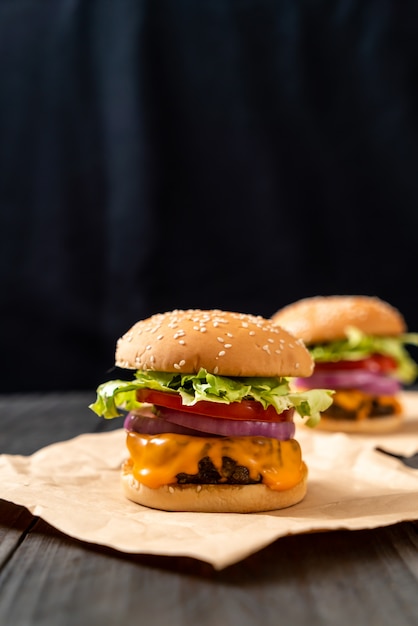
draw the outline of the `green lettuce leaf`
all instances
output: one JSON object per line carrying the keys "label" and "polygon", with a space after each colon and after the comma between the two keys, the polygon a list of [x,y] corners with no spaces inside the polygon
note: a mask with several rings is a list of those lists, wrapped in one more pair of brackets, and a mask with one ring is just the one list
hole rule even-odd
{"label": "green lettuce leaf", "polygon": [[97,400],[88,407],[98,415],[108,419],[122,415],[122,409],[128,411],[142,406],[136,398],[136,390],[146,388],[168,392],[176,391],[181,395],[183,404],[191,406],[202,400],[228,404],[246,399],[256,400],[266,408],[272,404],[279,413],[293,407],[301,418],[305,418],[307,426],[314,426],[320,420],[320,413],[332,404],[332,391],[319,389],[300,392],[290,392],[288,378],[265,378],[261,377],[231,378],[211,374],[202,368],[197,374],[179,374],[145,371],[137,371],[132,381],[114,380],[101,384],[97,390]]}
{"label": "green lettuce leaf", "polygon": [[365,334],[357,328],[351,326],[347,331],[347,338],[327,343],[310,346],[309,350],[315,362],[337,362],[341,360],[359,360],[374,354],[382,354],[392,357],[396,362],[397,366],[393,376],[406,385],[414,382],[418,374],[418,366],[405,347],[406,344],[418,346],[418,333],[407,333],[394,337],[374,336]]}

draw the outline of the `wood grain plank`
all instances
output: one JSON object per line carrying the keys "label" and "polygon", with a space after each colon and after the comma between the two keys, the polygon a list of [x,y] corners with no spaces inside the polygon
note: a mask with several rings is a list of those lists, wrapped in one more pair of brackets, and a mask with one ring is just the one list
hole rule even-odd
{"label": "wood grain plank", "polygon": [[0,453],[29,455],[41,448],[52,443],[66,440],[83,433],[94,432],[100,432],[122,427],[123,422],[122,418],[106,420],[95,415],[87,406],[95,399],[94,393],[82,392],[66,393],[14,394],[0,396]]}
{"label": "wood grain plank", "polygon": [[0,499],[0,570],[18,547],[23,538],[30,528],[34,521],[34,517],[26,509]]}
{"label": "wood grain plank", "polygon": [[72,540],[39,520],[20,546],[18,555],[8,561],[0,574],[0,623],[65,625],[99,623],[103,626],[134,621],[146,624],[197,624],[201,626],[263,624],[293,624],[358,626],[415,626],[418,621],[417,587],[418,545],[417,526],[407,523],[371,531],[343,531],[288,537],[280,540],[244,561],[219,572],[193,559],[176,559],[124,554]]}

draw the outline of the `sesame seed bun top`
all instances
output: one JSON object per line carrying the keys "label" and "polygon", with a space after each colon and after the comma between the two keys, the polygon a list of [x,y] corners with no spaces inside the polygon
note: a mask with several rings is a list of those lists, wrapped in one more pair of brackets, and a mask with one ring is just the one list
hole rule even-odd
{"label": "sesame seed bun top", "polygon": [[396,336],[406,331],[406,325],[404,319],[400,312],[390,304],[376,297],[364,296],[349,296],[337,295],[335,296],[319,296],[303,299],[293,303],[277,311],[271,318],[273,322],[285,328],[304,341],[307,345],[326,342],[345,338],[347,326],[354,326],[366,334],[378,336]]}
{"label": "sesame seed bun top", "polygon": [[310,376],[313,371],[313,361],[308,351],[302,342],[287,331],[260,316],[217,310],[192,310],[178,310],[154,315],[133,325],[117,342],[115,360],[117,366],[131,369],[186,373],[197,373],[201,367],[214,374],[236,377],[247,376],[265,377],[286,376]]}

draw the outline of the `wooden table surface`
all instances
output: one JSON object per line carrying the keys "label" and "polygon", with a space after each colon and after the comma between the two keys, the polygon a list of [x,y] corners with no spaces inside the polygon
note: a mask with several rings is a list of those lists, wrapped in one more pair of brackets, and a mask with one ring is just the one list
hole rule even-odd
{"label": "wooden table surface", "polygon": [[[0,499],[0,624],[5,626],[118,625],[142,624],[180,626],[224,626],[240,624],[284,625],[413,626],[418,625],[418,524],[412,521],[370,530],[325,532],[285,537],[240,562],[221,571],[215,571],[210,565],[192,559],[141,555],[128,555],[71,539],[19,506]],[[119,420],[106,421],[96,417],[87,407],[94,397],[86,392],[0,396],[0,453],[29,455],[43,446],[87,432],[97,432],[122,427]]]}

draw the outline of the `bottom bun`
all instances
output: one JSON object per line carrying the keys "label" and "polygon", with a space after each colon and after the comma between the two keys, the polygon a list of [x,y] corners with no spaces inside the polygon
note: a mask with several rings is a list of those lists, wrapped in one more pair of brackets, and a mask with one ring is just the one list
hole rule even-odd
{"label": "bottom bun", "polygon": [[292,488],[282,491],[272,490],[262,483],[246,485],[209,484],[205,485],[187,484],[178,484],[166,485],[155,489],[147,487],[134,479],[132,473],[122,470],[121,479],[123,492],[127,498],[139,504],[152,508],[167,511],[233,513],[251,513],[275,510],[289,507],[299,502],[305,497],[307,489],[307,467],[303,462],[303,476],[301,481]]}
{"label": "bottom bun", "polygon": [[326,417],[322,414],[320,421],[315,427],[315,430],[319,430],[335,432],[370,434],[382,434],[395,431],[399,429],[403,420],[403,416],[398,414],[382,417],[376,417],[359,420],[339,419]]}

